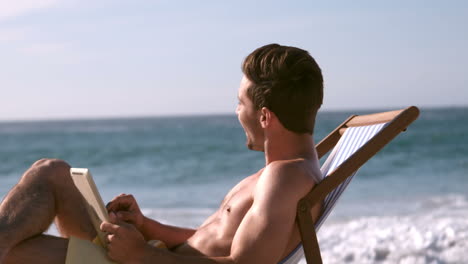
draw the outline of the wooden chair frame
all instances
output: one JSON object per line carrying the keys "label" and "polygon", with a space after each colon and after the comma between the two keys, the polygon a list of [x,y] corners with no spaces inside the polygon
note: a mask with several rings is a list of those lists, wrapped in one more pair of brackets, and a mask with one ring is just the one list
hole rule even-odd
{"label": "wooden chair frame", "polygon": [[318,153],[319,159],[331,150],[336,145],[344,131],[349,127],[354,127],[365,126],[389,122],[385,127],[366,143],[311,190],[304,198],[299,201],[297,208],[297,220],[299,227],[306,260],[308,264],[317,264],[322,263],[322,259],[314,225],[311,214],[311,208],[316,204],[323,201],[327,195],[331,192],[362,166],[366,162],[392,140],[401,132],[405,130],[419,115],[419,108],[412,106],[405,109],[393,111],[359,116],[355,115],[351,116],[321,141],[317,144],[316,149]]}

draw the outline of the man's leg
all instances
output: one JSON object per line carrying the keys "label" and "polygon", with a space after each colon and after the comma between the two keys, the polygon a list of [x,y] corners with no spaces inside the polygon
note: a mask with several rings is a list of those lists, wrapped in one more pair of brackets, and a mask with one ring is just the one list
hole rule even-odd
{"label": "man's leg", "polygon": [[65,263],[68,243],[68,239],[53,236],[43,235],[39,235],[26,240],[13,247],[7,254],[2,264],[32,263],[37,264],[55,264],[53,263],[61,264]]}
{"label": "man's leg", "polygon": [[[52,246],[61,240],[53,239],[48,236],[40,236],[50,225],[55,217],[57,228],[64,237],[74,236],[90,240],[94,238],[96,234],[88,215],[81,195],[74,185],[69,173],[70,165],[60,160],[43,159],[34,163],[30,169],[26,171],[19,182],[8,194],[0,205],[0,262],[7,252],[11,250],[13,255],[21,255],[21,249],[33,250],[37,245],[37,249],[46,248],[48,244]],[[17,245],[16,249],[11,249]]]}

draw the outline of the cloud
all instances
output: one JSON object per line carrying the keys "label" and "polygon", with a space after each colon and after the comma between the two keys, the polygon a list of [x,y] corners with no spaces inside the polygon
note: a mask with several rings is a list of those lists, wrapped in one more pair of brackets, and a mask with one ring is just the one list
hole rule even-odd
{"label": "cloud", "polygon": [[35,11],[39,9],[49,8],[54,6],[61,1],[59,0],[13,0],[15,1],[9,0],[0,0],[0,20],[16,17]]}

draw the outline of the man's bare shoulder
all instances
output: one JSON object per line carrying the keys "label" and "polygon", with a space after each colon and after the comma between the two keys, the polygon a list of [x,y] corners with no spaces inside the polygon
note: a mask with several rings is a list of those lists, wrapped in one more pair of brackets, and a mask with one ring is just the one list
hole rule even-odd
{"label": "man's bare shoulder", "polygon": [[313,175],[316,174],[321,173],[319,168],[315,164],[315,163],[308,160],[300,159],[296,159],[294,160],[286,160],[274,161],[267,165],[260,175],[259,184],[264,187],[273,188],[286,194],[290,193],[301,198],[307,194],[316,183],[315,180],[318,175]]}

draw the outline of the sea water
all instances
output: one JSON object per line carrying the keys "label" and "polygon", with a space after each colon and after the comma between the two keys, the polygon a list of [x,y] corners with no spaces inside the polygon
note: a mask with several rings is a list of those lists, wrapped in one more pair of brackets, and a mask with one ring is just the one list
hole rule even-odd
{"label": "sea water", "polygon": [[[0,122],[0,197],[4,196],[33,162],[43,157],[64,159],[73,166],[90,168],[104,200],[108,201],[120,193],[131,193],[137,198],[145,214],[162,222],[180,226],[197,227],[208,216],[214,212],[228,190],[245,177],[258,171],[265,163],[263,153],[250,151],[245,146],[245,134],[234,115],[215,115],[209,116],[165,117],[98,120],[84,120]],[[367,163],[361,169],[318,234],[324,263],[468,263],[468,108],[423,109],[419,119]],[[319,112],[314,138],[317,143],[351,114],[366,114],[370,111]]]}

